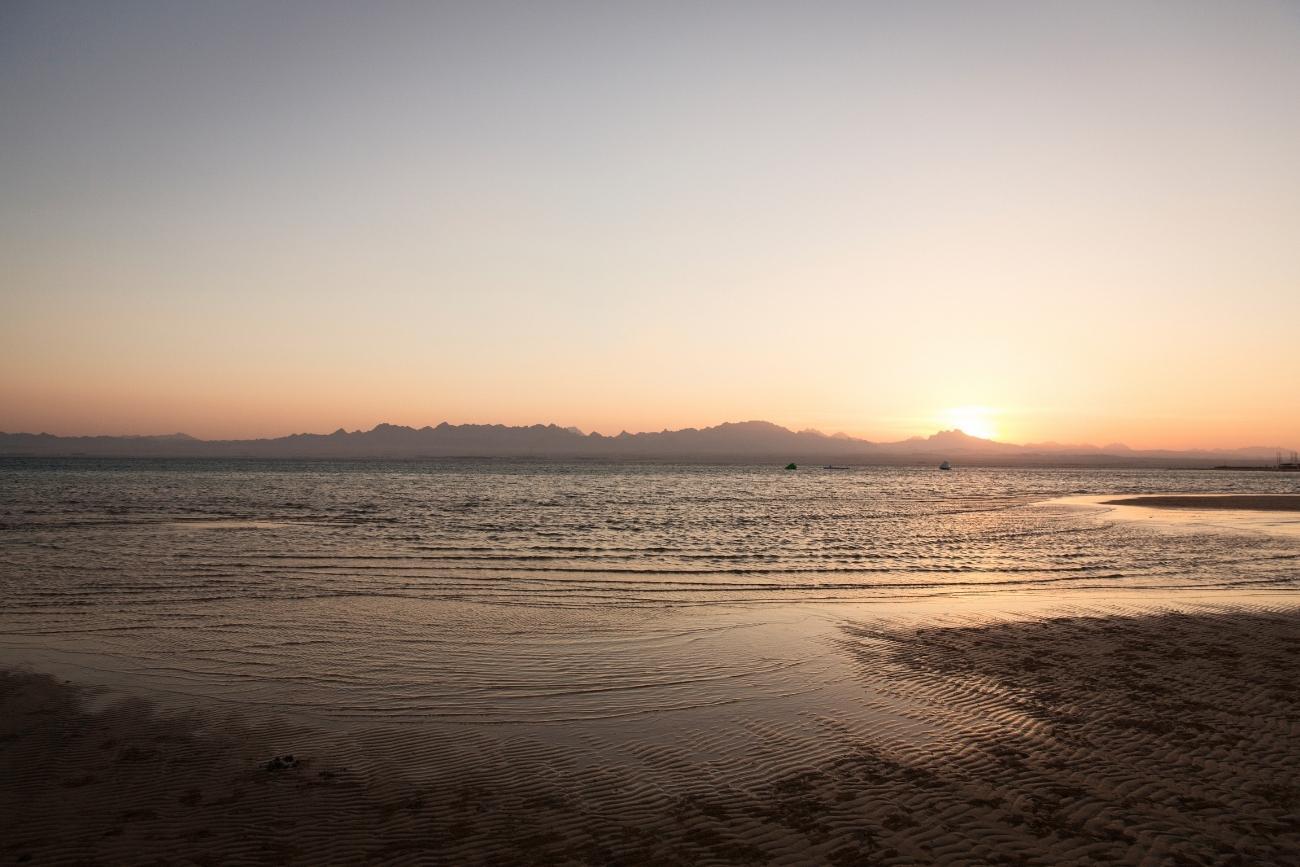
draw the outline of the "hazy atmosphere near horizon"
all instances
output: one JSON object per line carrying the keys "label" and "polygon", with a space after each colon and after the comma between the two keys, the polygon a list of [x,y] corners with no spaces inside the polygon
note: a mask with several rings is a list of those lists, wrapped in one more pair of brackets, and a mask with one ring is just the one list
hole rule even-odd
{"label": "hazy atmosphere near horizon", "polygon": [[0,0],[0,864],[472,867],[1300,865],[1300,4],[1294,0],[948,0],[694,3],[266,0]]}
{"label": "hazy atmosphere near horizon", "polygon": [[1290,446],[1297,442],[1300,291],[1300,12],[1292,2],[1011,3],[717,3],[669,9],[654,4],[0,3],[0,301],[0,431],[240,438],[394,424],[555,422],[610,434],[758,419],[888,440],[962,425],[1009,441],[1124,442],[1135,447]]}

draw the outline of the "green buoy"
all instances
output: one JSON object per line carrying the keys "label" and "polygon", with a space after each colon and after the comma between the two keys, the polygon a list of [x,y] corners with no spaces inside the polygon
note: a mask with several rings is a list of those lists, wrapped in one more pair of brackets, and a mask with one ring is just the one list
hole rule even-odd
{"label": "green buoy", "polygon": [[790,463],[784,468],[787,470],[797,470],[797,465],[794,463]]}

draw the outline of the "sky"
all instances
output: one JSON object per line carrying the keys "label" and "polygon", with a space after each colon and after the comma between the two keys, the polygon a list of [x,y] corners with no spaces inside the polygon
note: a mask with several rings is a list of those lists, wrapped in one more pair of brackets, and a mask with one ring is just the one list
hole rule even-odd
{"label": "sky", "polygon": [[755,419],[887,441],[955,426],[1010,441],[1125,442],[1134,447],[1300,446],[1300,4],[1293,2],[766,2],[642,3],[16,2],[0,0],[0,430],[84,434],[187,432],[200,437],[242,437],[439,422],[555,423],[612,433]]}

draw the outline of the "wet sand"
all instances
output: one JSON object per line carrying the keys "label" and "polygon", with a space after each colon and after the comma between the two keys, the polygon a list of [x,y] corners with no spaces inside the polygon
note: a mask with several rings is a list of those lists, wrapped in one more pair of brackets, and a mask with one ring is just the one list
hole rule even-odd
{"label": "wet sand", "polygon": [[1102,505],[1138,506],[1180,509],[1212,509],[1266,511],[1300,511],[1300,494],[1250,495],[1164,495],[1135,497],[1102,501]]}
{"label": "wet sand", "polygon": [[[617,752],[598,749],[595,733],[578,725],[535,732],[472,726],[442,737],[420,729],[331,730],[242,712],[168,708],[32,673],[10,672],[0,680],[0,859],[12,863],[320,864],[325,863],[691,864],[1138,863],[1298,863],[1300,854],[1300,608],[1288,606],[1242,613],[1200,614],[1142,611],[901,627],[896,619],[845,624],[837,644],[862,684],[899,712],[889,726],[847,726],[832,715],[805,721],[827,733],[818,749],[775,749],[739,774],[721,771],[735,732],[716,729],[688,752],[659,743]],[[293,752],[297,766],[267,770],[260,763]],[[743,723],[750,732],[776,727],[756,717]]]}

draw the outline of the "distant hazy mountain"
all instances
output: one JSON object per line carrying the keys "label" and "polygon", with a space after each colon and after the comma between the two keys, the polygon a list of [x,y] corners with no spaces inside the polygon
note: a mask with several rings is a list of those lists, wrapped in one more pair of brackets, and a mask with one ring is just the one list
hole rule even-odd
{"label": "distant hazy mountain", "polygon": [[901,464],[950,460],[1003,465],[1200,465],[1227,462],[1254,463],[1273,460],[1277,448],[1261,447],[1220,451],[1136,451],[1118,443],[1103,447],[1041,443],[1018,445],[977,438],[955,429],[891,443],[878,443],[841,434],[829,435],[813,430],[793,431],[768,422],[749,421],[704,428],[605,436],[554,425],[519,426],[441,424],[419,428],[382,424],[368,431],[336,431],[330,434],[296,434],[279,438],[247,440],[199,440],[186,435],[61,437],[48,434],[0,433],[0,456],[361,458],[535,457],[539,458],[727,462],[786,461],[870,464]]}

